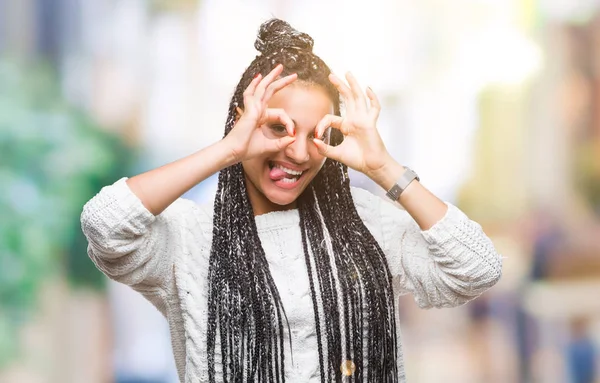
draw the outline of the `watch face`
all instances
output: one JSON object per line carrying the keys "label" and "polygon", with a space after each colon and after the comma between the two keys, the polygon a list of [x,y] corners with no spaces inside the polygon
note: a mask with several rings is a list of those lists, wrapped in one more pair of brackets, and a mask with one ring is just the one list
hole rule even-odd
{"label": "watch face", "polygon": [[391,200],[396,201],[397,201],[402,191],[398,184],[395,184],[386,194]]}
{"label": "watch face", "polygon": [[417,174],[411,169],[405,166],[405,170],[406,170],[398,181],[386,194],[388,197],[394,201],[397,201],[404,190],[415,178],[418,182],[420,180]]}

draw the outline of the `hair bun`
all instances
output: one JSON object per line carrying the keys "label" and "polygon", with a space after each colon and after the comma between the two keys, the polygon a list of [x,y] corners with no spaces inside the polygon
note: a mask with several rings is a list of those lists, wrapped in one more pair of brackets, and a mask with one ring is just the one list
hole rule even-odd
{"label": "hair bun", "polygon": [[312,52],[314,41],[308,34],[298,31],[285,21],[278,19],[270,19],[261,25],[257,38],[254,45],[257,50],[263,54],[266,54],[284,48],[296,48]]}

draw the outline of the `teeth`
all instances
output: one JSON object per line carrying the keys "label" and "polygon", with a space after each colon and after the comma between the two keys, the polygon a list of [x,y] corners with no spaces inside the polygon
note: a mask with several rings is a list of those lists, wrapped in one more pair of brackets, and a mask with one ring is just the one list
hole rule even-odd
{"label": "teeth", "polygon": [[280,165],[275,165],[275,167],[282,170],[288,174],[291,175],[298,175],[298,176],[302,174],[303,173],[302,171],[298,171],[290,169],[288,169]]}
{"label": "teeth", "polygon": [[299,179],[297,178],[283,178],[279,181],[285,183],[293,183],[297,181]]}

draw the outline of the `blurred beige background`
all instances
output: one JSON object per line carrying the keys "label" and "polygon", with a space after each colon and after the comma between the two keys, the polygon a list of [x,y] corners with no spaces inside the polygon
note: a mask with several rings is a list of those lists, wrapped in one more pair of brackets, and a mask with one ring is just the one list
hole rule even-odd
{"label": "blurred beige background", "polygon": [[[104,185],[184,156],[221,138],[230,95],[244,69],[256,55],[253,44],[260,22],[276,15],[315,38],[315,50],[339,75],[351,69],[364,85],[370,85],[384,102],[379,128],[395,158],[418,171],[424,184],[443,198],[458,205],[483,226],[505,258],[502,282],[480,299],[457,309],[420,311],[409,296],[400,301],[408,378],[410,383],[526,383],[600,383],[598,348],[600,341],[600,11],[600,0],[251,0],[0,0],[0,383],[164,383],[176,381],[167,326],[155,309],[128,289],[105,280],[88,259],[78,223],[82,205]],[[216,180],[210,179],[186,195],[200,203],[210,203]],[[353,173],[352,183],[382,194],[371,182]]]}

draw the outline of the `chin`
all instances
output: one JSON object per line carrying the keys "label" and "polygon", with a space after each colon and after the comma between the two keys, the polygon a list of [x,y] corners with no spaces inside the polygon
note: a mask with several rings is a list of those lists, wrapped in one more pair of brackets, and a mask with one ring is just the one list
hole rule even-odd
{"label": "chin", "polygon": [[271,180],[267,179],[262,185],[262,192],[269,201],[274,204],[283,207],[291,205],[295,203],[297,199],[305,189],[305,184],[301,183],[293,188],[283,188],[277,185]]}
{"label": "chin", "polygon": [[272,180],[269,174],[275,164],[269,163],[265,170],[265,172],[261,181],[262,191],[265,196],[272,203],[283,207],[294,204],[297,199],[306,188],[314,176],[314,172],[312,169],[308,169],[300,174],[299,173],[297,178],[277,180]]}
{"label": "chin", "polygon": [[301,193],[285,193],[285,194],[272,191],[265,191],[265,195],[270,202],[283,208],[287,207],[294,204]]}
{"label": "chin", "polygon": [[297,199],[308,186],[319,170],[318,163],[308,164],[301,166],[295,165],[282,161],[265,160],[267,161],[246,162],[245,168],[247,180],[251,186],[249,192],[259,199],[254,200],[258,202],[260,198],[264,198],[271,206],[265,209],[284,210],[294,208]]}
{"label": "chin", "polygon": [[[309,182],[313,172],[309,169],[289,169],[282,166],[271,161],[267,161],[265,168],[261,178],[262,191],[269,200],[275,204],[284,206],[293,203],[299,196]],[[274,180],[270,174],[277,167],[288,172],[285,178],[278,177]]]}

